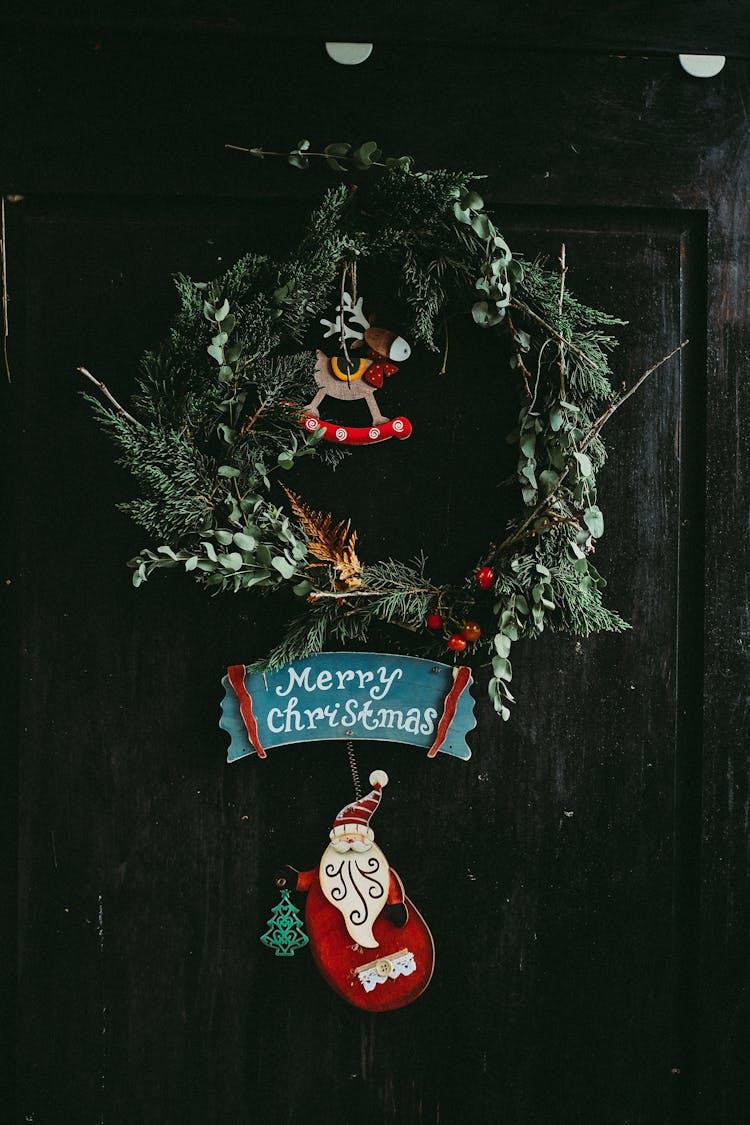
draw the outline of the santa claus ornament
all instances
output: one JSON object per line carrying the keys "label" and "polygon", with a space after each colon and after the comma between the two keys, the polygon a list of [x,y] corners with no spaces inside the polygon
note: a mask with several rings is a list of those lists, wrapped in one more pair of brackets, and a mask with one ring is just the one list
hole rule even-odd
{"label": "santa claus ornament", "polygon": [[[327,846],[317,867],[301,873],[292,868],[276,878],[284,901],[288,901],[287,881],[306,896],[305,923],[309,945],[318,969],[328,985],[350,1004],[369,1012],[381,1012],[403,1007],[419,997],[429,984],[433,972],[435,956],[432,936],[422,916],[406,895],[402,881],[376,843],[370,821],[379,806],[388,778],[385,772],[377,769],[370,776],[371,791],[345,806],[334,819]],[[261,940],[270,945],[266,933]]]}

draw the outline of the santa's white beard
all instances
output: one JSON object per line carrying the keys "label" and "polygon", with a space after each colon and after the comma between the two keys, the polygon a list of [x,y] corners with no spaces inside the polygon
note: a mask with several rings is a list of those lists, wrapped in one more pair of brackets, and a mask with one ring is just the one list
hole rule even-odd
{"label": "santa's white beard", "polygon": [[319,874],[321,888],[327,900],[341,912],[348,932],[355,942],[365,948],[377,948],[379,943],[375,940],[372,929],[374,922],[386,904],[389,887],[389,867],[384,853],[373,843],[366,852],[349,850],[343,853],[329,844],[320,861]]}

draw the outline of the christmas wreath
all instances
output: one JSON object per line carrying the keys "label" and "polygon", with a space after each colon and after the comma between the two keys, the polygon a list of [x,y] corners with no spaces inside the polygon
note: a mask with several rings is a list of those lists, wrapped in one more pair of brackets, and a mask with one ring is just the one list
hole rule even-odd
{"label": "christmas wreath", "polygon": [[[376,621],[404,627],[403,640],[428,656],[449,650],[464,659],[491,655],[490,696],[503,719],[509,718],[512,643],[550,629],[584,635],[628,626],[601,602],[604,583],[589,557],[605,526],[596,493],[596,475],[606,459],[601,427],[655,367],[629,388],[613,396],[608,357],[618,319],[580,303],[567,287],[564,247],[557,268],[513,256],[476,190],[477,177],[465,171],[415,171],[411,158],[384,158],[373,141],[357,148],[336,143],[315,154],[303,140],[288,155],[246,149],[255,156],[282,155],[302,169],[315,157],[326,161],[336,174],[369,172],[356,186],[344,182],[324,192],[298,248],[281,261],[249,252],[212,283],[176,276],[180,307],[164,344],[144,356],[130,410],[123,408],[104,384],[82,368],[104,399],[87,396],[139,487],[140,496],[119,505],[148,533],[154,544],[129,562],[137,588],[156,570],[181,568],[214,592],[292,589],[303,608],[258,668],[274,668],[336,644],[364,641]],[[483,330],[505,335],[511,375],[517,382],[520,410],[507,440],[517,448],[518,509],[461,584],[440,586],[427,577],[426,559],[360,561],[349,519],[313,510],[295,488],[279,488],[279,474],[291,473],[303,458],[340,459],[346,445],[408,434],[408,420],[381,417],[373,393],[409,353],[410,345],[446,355],[448,318],[465,313]],[[371,263],[385,264],[398,299],[403,336],[375,326],[356,285]],[[323,396],[364,398],[372,413],[371,426],[355,430],[319,419]],[[332,357],[303,345],[320,320],[337,350]]]}

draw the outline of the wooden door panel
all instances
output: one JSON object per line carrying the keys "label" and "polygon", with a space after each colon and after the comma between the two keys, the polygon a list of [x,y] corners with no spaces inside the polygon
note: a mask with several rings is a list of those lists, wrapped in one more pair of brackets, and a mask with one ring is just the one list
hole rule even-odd
{"label": "wooden door panel", "polygon": [[[349,1011],[323,985],[305,955],[278,964],[257,941],[274,898],[270,872],[281,863],[314,864],[333,812],[350,796],[345,756],[335,744],[277,753],[267,761],[224,765],[225,737],[216,727],[220,671],[265,649],[274,635],[277,606],[248,599],[208,599],[186,579],[154,580],[136,592],[123,565],[144,537],[111,507],[130,487],[77,396],[74,366],[84,361],[119,395],[128,391],[138,355],[160,337],[174,303],[167,275],[178,269],[207,277],[245,249],[269,218],[268,202],[224,207],[219,218],[198,201],[168,211],[157,201],[96,207],[31,200],[19,212],[28,278],[25,313],[26,537],[21,563],[24,623],[22,777],[22,1041],[35,1044],[23,1062],[22,1106],[44,1121],[82,1112],[87,1121],[105,1104],[110,1121],[223,1121],[257,1111],[272,1120],[457,1120],[460,1114],[540,1122],[570,1098],[580,1114],[646,1122],[656,1106],[667,1114],[673,1005],[685,982],[675,979],[672,914],[675,746],[680,689],[677,649],[681,522],[695,498],[680,491],[682,462],[701,458],[700,446],[682,441],[689,409],[701,409],[700,388],[685,389],[693,367],[676,361],[644,387],[611,427],[612,466],[602,474],[601,503],[610,522],[596,561],[611,582],[607,600],[634,623],[632,633],[580,642],[552,635],[520,649],[516,664],[518,706],[509,725],[499,723],[478,687],[480,722],[471,763],[425,763],[417,752],[385,746],[360,751],[364,770],[383,765],[394,779],[381,810],[379,836],[435,932],[439,968],[430,989],[412,1009],[376,1020]],[[492,534],[481,514],[503,473],[476,472],[477,445],[500,444],[515,410],[504,363],[484,373],[491,356],[461,351],[459,331],[448,387],[434,399],[435,366],[423,365],[402,389],[405,410],[420,409],[424,428],[374,471],[375,486],[363,494],[358,450],[333,476],[304,482],[344,510],[355,500],[364,543],[406,554],[408,524],[455,578]],[[602,211],[593,217],[553,209],[513,208],[504,227],[513,247],[556,254],[566,241],[571,285],[583,298],[629,316],[615,370],[629,382],[691,329],[686,260],[703,231],[690,214]],[[59,471],[32,456],[40,434],[56,445]],[[291,223],[305,212],[300,201],[281,211]],[[57,1013],[48,1026],[37,1025],[41,1005]]]}
{"label": "wooden door panel", "polygon": [[[748,64],[734,57],[714,82],[695,82],[682,73],[673,53],[690,48],[682,15],[671,30],[633,4],[613,14],[581,4],[565,15],[506,4],[501,28],[486,4],[460,15],[438,4],[427,23],[383,5],[361,17],[377,44],[367,68],[335,69],[318,41],[351,26],[352,15],[226,12],[224,16],[81,17],[79,27],[1,16],[3,71],[8,77],[2,190],[27,198],[8,207],[11,362],[8,465],[20,545],[7,594],[19,602],[19,1118],[39,1123],[291,1121],[556,1123],[736,1124],[747,1101],[748,864],[746,823],[748,407],[747,144]],[[222,668],[269,648],[281,602],[214,598],[173,575],[134,592],[123,564],[145,540],[112,506],[130,487],[77,395],[79,362],[126,395],[139,354],[162,335],[174,303],[167,276],[176,269],[208,277],[249,245],[283,246],[326,179],[222,154],[223,142],[285,144],[303,131],[316,140],[376,138],[392,151],[416,151],[421,166],[472,166],[491,173],[485,191],[514,250],[555,254],[565,240],[574,291],[629,319],[614,368],[628,382],[687,335],[691,347],[650,380],[608,427],[611,462],[599,478],[607,528],[595,560],[609,581],[606,599],[634,625],[628,634],[579,642],[549,634],[513,659],[518,703],[509,725],[498,724],[481,692],[471,762],[427,762],[410,748],[360,751],[361,772],[382,765],[393,778],[379,813],[378,837],[437,939],[437,975],[414,1007],[373,1019],[349,1009],[327,990],[304,953],[283,964],[257,943],[275,897],[270,876],[281,861],[311,867],[351,786],[341,746],[320,744],[226,767],[217,714]],[[449,376],[438,383],[427,358],[411,359],[391,393],[418,424],[412,439],[373,450],[378,472],[363,489],[359,453],[334,475],[306,473],[304,490],[321,505],[353,513],[367,556],[427,549],[439,579],[464,573],[508,508],[497,480],[513,470],[503,438],[515,406],[511,377],[488,338],[455,327]],[[739,22],[736,5],[702,8],[714,50]]]}

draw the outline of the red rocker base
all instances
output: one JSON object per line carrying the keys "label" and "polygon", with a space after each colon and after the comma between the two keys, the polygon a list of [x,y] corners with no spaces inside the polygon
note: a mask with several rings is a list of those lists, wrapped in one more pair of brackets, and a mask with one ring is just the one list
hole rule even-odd
{"label": "red rocker base", "polygon": [[339,444],[364,445],[377,443],[395,437],[402,440],[411,436],[412,428],[410,421],[404,417],[398,417],[370,427],[350,427],[316,418],[309,414],[302,414],[300,424],[307,432],[312,433],[319,429],[324,430],[324,440]]}

